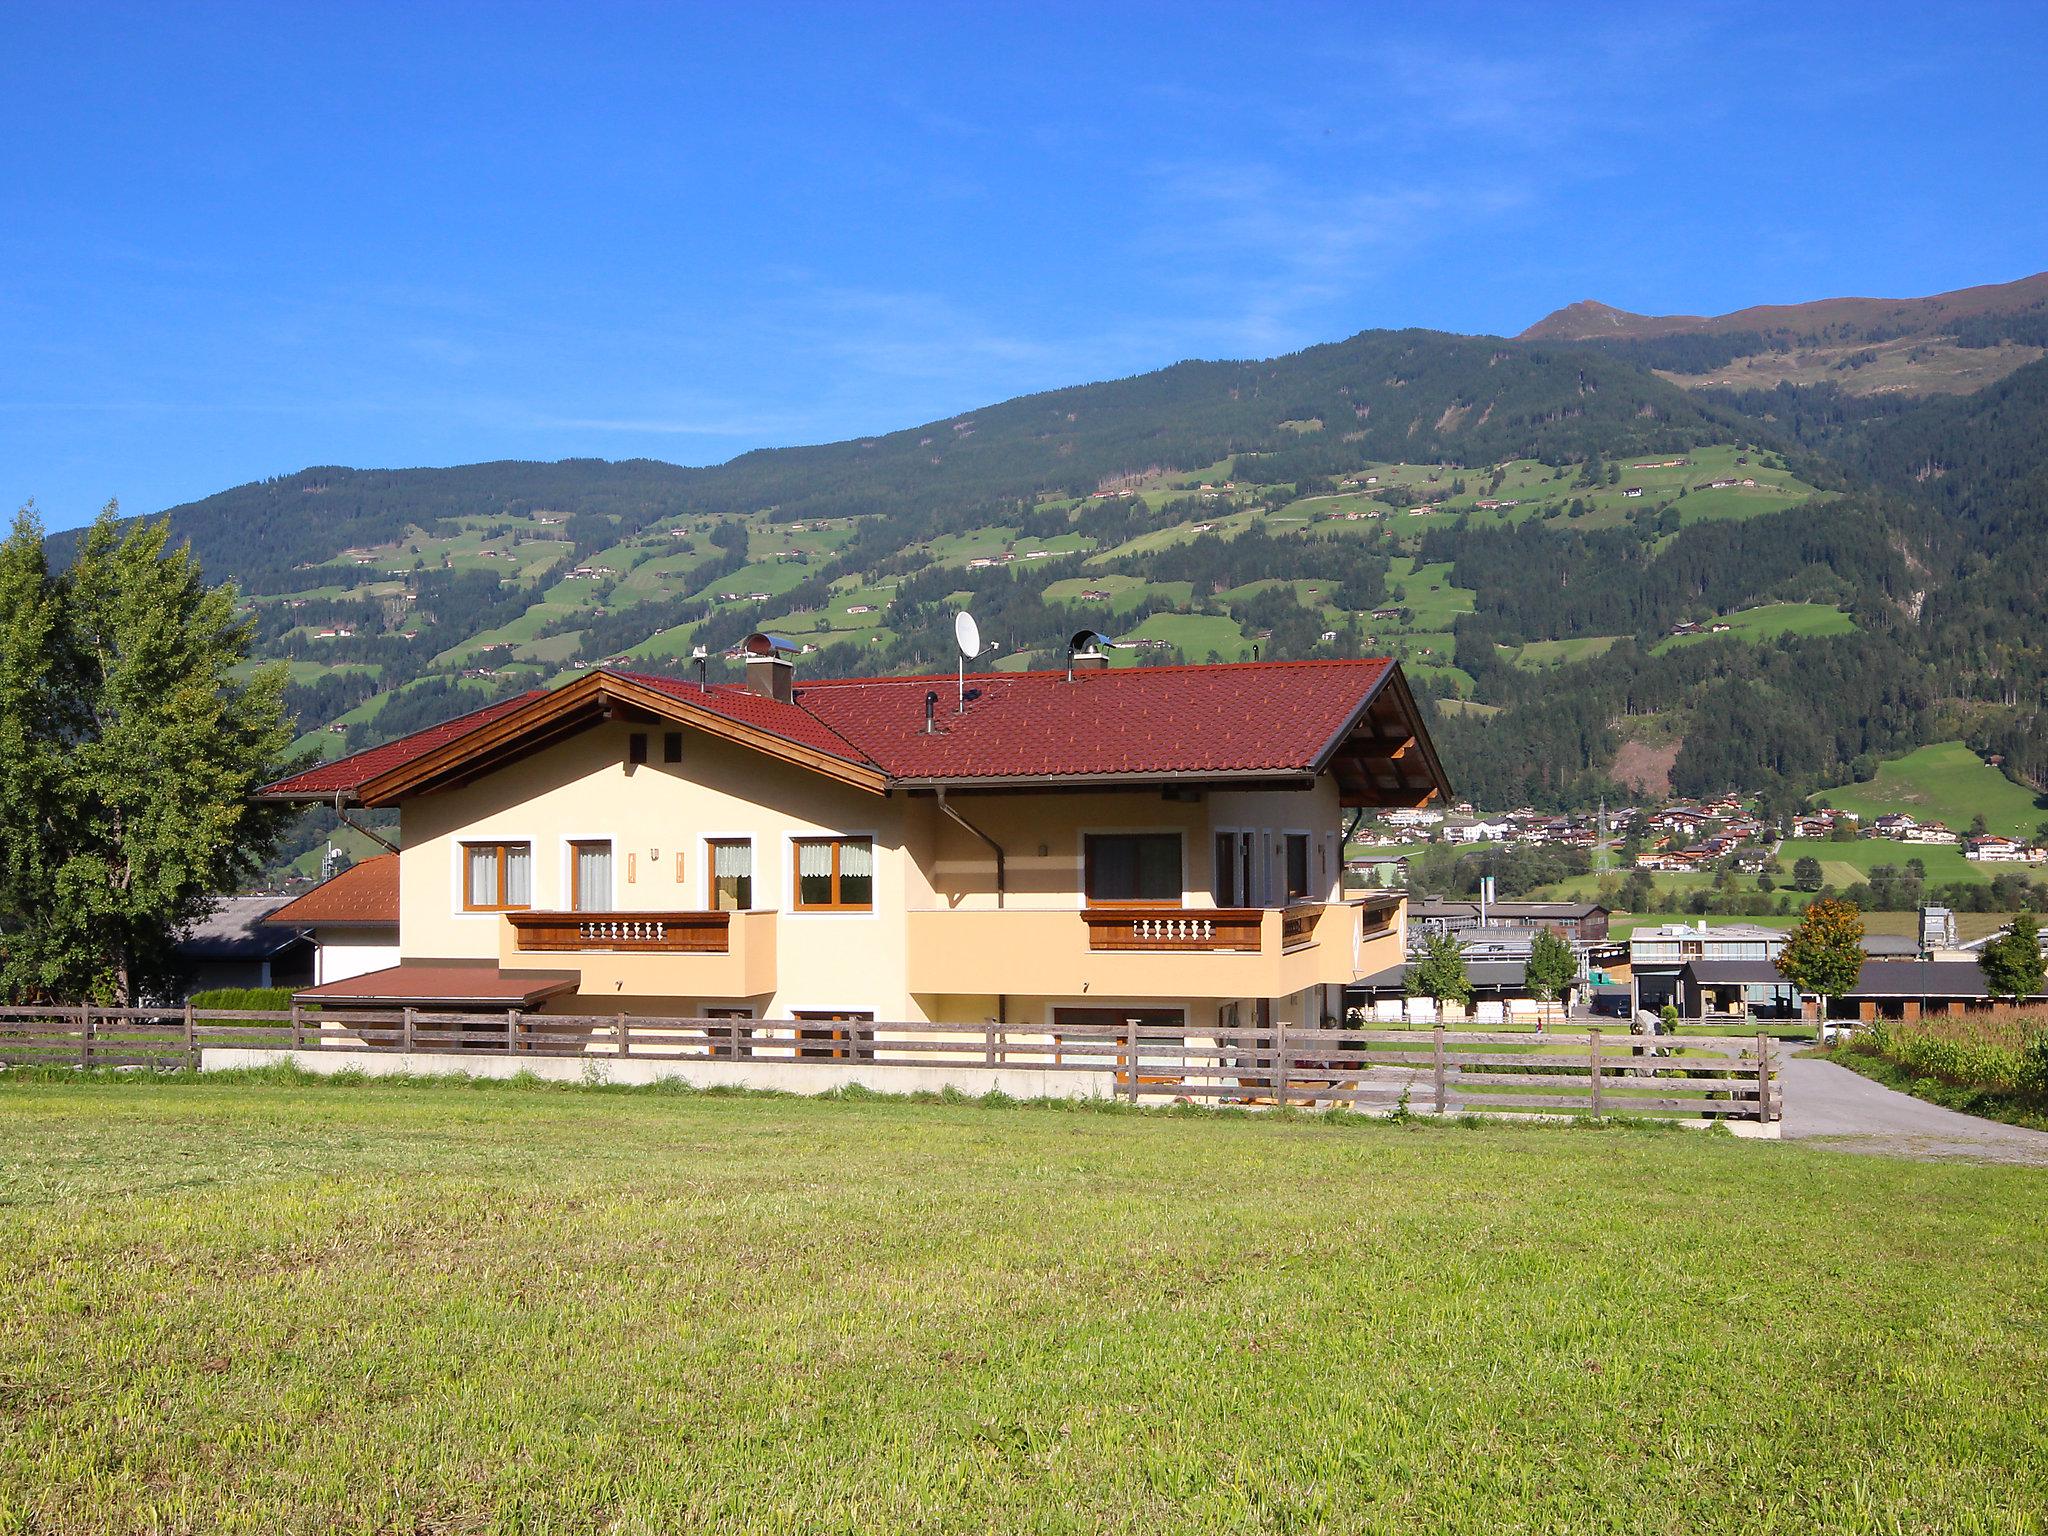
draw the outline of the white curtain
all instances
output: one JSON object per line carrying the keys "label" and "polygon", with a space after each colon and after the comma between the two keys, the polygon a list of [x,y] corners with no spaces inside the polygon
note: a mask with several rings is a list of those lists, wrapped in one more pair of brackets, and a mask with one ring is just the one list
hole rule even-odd
{"label": "white curtain", "polygon": [[613,878],[612,849],[610,843],[583,843],[575,847],[575,906],[578,911],[610,911],[612,904]]}
{"label": "white curtain", "polygon": [[747,910],[751,908],[752,846],[751,842],[721,841],[713,844],[711,849],[712,865],[713,907],[718,910]]}
{"label": "white curtain", "polygon": [[498,871],[498,851],[496,847],[471,847],[467,851],[468,904],[473,907],[493,907],[498,905],[497,877]]}
{"label": "white curtain", "polygon": [[804,877],[830,876],[832,847],[826,842],[812,841],[800,843],[798,849],[798,873]]}
{"label": "white curtain", "polygon": [[842,880],[856,877],[865,879],[872,875],[873,865],[871,844],[865,840],[844,842],[840,844],[840,871]]}
{"label": "white curtain", "polygon": [[517,908],[531,906],[531,852],[529,844],[509,845],[505,852],[505,905]]}

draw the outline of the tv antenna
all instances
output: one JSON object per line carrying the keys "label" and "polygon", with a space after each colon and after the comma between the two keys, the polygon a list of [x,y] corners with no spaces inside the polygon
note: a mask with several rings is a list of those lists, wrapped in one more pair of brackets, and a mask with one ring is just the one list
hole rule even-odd
{"label": "tv antenna", "polygon": [[965,679],[966,662],[981,655],[983,644],[978,625],[970,612],[963,610],[956,615],[954,633],[958,655],[958,713],[965,713]]}

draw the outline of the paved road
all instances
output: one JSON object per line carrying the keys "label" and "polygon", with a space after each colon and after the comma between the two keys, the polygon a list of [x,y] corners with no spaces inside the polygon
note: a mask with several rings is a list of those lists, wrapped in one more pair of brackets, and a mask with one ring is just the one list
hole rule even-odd
{"label": "paved road", "polygon": [[1962,1114],[1892,1090],[1830,1062],[1788,1056],[1782,1060],[1783,1112],[1781,1135],[1786,1139],[1808,1140],[1840,1150],[1940,1159],[1949,1158],[2048,1166],[2048,1134]]}

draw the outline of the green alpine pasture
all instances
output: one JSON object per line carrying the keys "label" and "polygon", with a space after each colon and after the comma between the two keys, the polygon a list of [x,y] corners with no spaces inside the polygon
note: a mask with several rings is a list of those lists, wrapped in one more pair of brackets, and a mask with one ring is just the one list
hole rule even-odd
{"label": "green alpine pasture", "polygon": [[1853,617],[1835,605],[1809,603],[1778,603],[1732,612],[1715,621],[1729,625],[1727,631],[1668,636],[1652,647],[1652,654],[1661,654],[1682,646],[1720,640],[1754,644],[1770,643],[1783,635],[1814,637],[1854,633],[1857,627]]}
{"label": "green alpine pasture", "polygon": [[2048,1171],[1845,1155],[1680,1131],[1437,1126],[1318,1118],[491,1086],[0,1077],[0,1532],[368,1532],[2039,1531],[2048,1506]]}
{"label": "green alpine pasture", "polygon": [[1990,831],[2029,840],[2048,817],[2048,804],[1985,762],[1962,741],[1932,744],[1880,764],[1874,780],[1823,791],[1814,800],[1868,819],[1890,812],[1904,812],[1922,821],[1941,820],[1957,833],[1965,831],[1976,814],[1983,813]]}

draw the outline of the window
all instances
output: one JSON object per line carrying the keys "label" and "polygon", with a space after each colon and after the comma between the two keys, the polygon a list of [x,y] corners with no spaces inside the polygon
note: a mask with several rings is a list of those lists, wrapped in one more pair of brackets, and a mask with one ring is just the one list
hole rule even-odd
{"label": "window", "polygon": [[603,912],[612,910],[613,874],[612,844],[608,841],[586,841],[572,844],[573,862],[572,898],[574,911]]}
{"label": "window", "polygon": [[672,731],[664,734],[663,741],[663,761],[668,764],[676,764],[681,762],[683,757],[683,738],[681,732]]}
{"label": "window", "polygon": [[871,839],[803,839],[796,842],[795,910],[873,910],[873,863]]}
{"label": "window", "polygon": [[710,875],[710,905],[714,911],[747,911],[753,908],[752,843],[746,840],[713,840],[708,843],[708,864]]}
{"label": "window", "polygon": [[648,760],[648,735],[642,731],[629,734],[628,745],[628,762],[632,765],[645,765]]}
{"label": "window", "polygon": [[465,845],[464,908],[473,911],[526,910],[531,906],[531,848],[529,843],[481,843]]}
{"label": "window", "polygon": [[1181,879],[1181,840],[1178,833],[1156,834],[1088,834],[1084,840],[1084,874],[1087,899],[1093,903],[1157,902],[1179,904],[1182,898]]}
{"label": "window", "polygon": [[1306,833],[1285,833],[1285,885],[1287,900],[1293,902],[1305,900],[1310,895],[1309,854],[1309,837]]}

